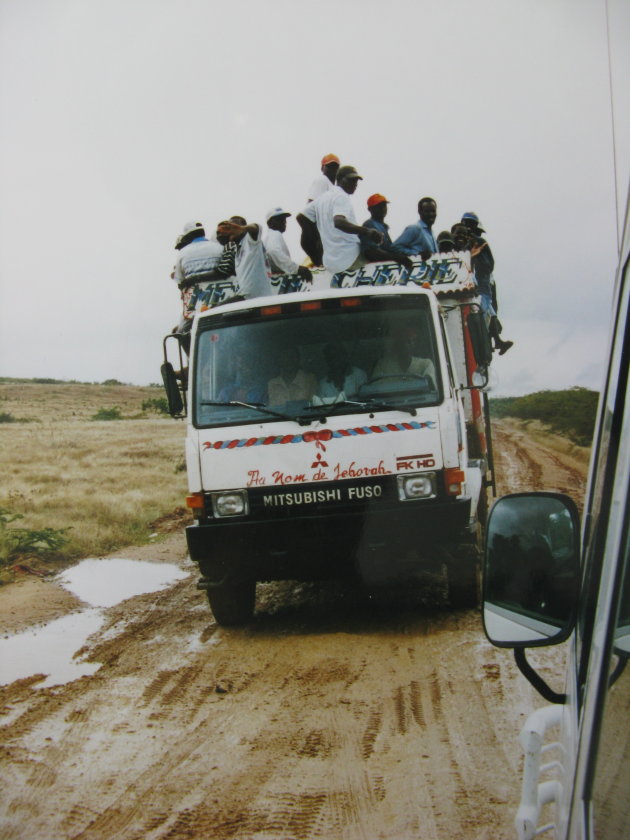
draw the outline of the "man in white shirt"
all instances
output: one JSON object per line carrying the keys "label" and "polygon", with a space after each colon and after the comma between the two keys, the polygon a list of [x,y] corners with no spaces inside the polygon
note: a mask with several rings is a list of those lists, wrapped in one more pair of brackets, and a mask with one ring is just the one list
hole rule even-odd
{"label": "man in white shirt", "polygon": [[333,154],[328,154],[323,157],[321,161],[321,173],[312,183],[309,189],[307,197],[307,202],[313,201],[325,192],[333,188],[340,163],[339,158]]}
{"label": "man in white shirt", "polygon": [[218,224],[217,233],[222,236],[229,236],[230,240],[236,243],[235,271],[238,284],[238,294],[245,298],[252,298],[272,294],[269,276],[269,271],[265,255],[260,227],[257,223],[245,224],[240,224],[231,220]]}
{"label": "man in white shirt", "polygon": [[[356,224],[356,217],[349,197],[356,191],[358,183],[362,178],[353,166],[343,166],[338,169],[336,186],[322,194],[316,201],[307,204],[297,219],[305,232],[315,226],[320,236],[323,250],[321,261],[327,270],[334,274],[343,271],[355,271],[368,262],[361,252],[360,235],[376,244],[381,244],[383,236],[379,231]],[[308,255],[315,261],[316,254],[312,254],[307,250]]]}
{"label": "man in white shirt", "polygon": [[265,235],[264,244],[269,264],[272,274],[298,275],[303,279],[310,282],[313,278],[309,268],[300,265],[292,259],[287,245],[283,235],[287,226],[287,219],[291,214],[279,207],[269,210],[266,219],[268,229]]}
{"label": "man in white shirt", "polygon": [[176,244],[176,248],[179,252],[172,275],[179,288],[182,290],[213,278],[213,273],[223,253],[223,248],[218,242],[206,239],[204,227],[201,222],[189,222],[184,227],[183,232]]}
{"label": "man in white shirt", "polygon": [[[323,157],[321,163],[321,173],[312,183],[308,192],[307,203],[314,201],[324,193],[333,189],[340,162],[338,157],[332,153]],[[318,266],[322,264],[322,244],[316,227],[306,228],[302,225],[300,244],[304,252],[308,254],[314,265]]]}

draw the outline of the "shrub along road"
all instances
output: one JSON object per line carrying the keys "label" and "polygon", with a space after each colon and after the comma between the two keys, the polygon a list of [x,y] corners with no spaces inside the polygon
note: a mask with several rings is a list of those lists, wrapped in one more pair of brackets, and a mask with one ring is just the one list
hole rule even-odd
{"label": "shrub along road", "polygon": [[[510,652],[495,650],[484,640],[478,611],[452,611],[444,604],[442,582],[436,577],[423,592],[389,592],[370,598],[346,587],[282,584],[259,586],[256,620],[241,631],[218,628],[196,583],[181,534],[173,534],[158,545],[130,550],[126,556],[178,563],[191,576],[162,592],[138,596],[106,611],[108,621],[83,650],[101,668],[94,674],[64,685],[38,689],[38,676],[0,687],[3,838],[222,838],[327,838],[428,838],[507,838],[513,836],[512,824],[520,787],[519,727],[531,709],[544,704],[516,670]],[[529,488],[569,490],[577,501],[583,494],[585,465],[530,438],[519,425],[498,423],[494,441],[501,492]],[[29,597],[10,593],[36,591],[38,602],[58,600],[53,613],[72,607],[54,582],[30,580],[0,591],[5,633],[29,620]],[[556,649],[530,656],[552,685],[565,651]]]}

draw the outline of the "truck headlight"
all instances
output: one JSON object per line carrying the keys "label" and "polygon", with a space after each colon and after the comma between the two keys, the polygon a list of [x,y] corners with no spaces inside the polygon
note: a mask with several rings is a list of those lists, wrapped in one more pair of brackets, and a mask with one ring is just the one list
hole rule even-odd
{"label": "truck headlight", "polygon": [[246,490],[238,490],[215,493],[211,494],[212,506],[213,512],[215,517],[227,517],[248,515],[249,511],[248,498]]}
{"label": "truck headlight", "polygon": [[398,493],[400,501],[404,501],[425,498],[432,498],[436,496],[435,487],[435,472],[425,472],[397,476],[398,488]]}

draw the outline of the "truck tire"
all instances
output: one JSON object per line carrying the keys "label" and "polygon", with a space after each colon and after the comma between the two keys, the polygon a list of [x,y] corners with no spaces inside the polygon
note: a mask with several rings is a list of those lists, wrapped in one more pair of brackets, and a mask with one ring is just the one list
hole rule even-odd
{"label": "truck tire", "polygon": [[255,603],[256,585],[255,581],[233,583],[226,583],[207,589],[207,596],[213,614],[218,624],[222,626],[236,626],[248,623],[253,617]]}

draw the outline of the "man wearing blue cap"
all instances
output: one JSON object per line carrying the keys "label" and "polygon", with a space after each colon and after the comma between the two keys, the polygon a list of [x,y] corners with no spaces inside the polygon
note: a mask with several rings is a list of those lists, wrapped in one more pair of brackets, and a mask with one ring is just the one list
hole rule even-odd
{"label": "man wearing blue cap", "polygon": [[513,341],[503,341],[500,335],[502,328],[497,316],[496,290],[493,277],[494,259],[489,244],[481,235],[486,232],[481,226],[478,216],[471,212],[467,212],[462,215],[461,223],[467,227],[471,233],[475,243],[471,252],[472,260],[472,265],[479,290],[482,310],[489,320],[488,329],[490,336],[494,343],[494,348],[499,351],[499,355],[504,355],[513,345]]}

